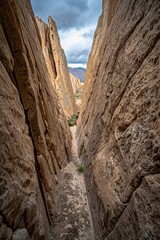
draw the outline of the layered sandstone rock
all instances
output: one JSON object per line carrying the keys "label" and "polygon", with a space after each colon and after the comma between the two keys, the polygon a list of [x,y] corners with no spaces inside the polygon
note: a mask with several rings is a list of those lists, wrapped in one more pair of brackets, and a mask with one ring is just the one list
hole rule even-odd
{"label": "layered sandstone rock", "polygon": [[77,108],[77,112],[81,110],[80,109],[82,101],[82,96],[83,86],[79,79],[79,78],[76,77],[70,73],[70,77],[72,85],[72,86],[74,93],[76,104]]}
{"label": "layered sandstone rock", "polygon": [[76,94],[77,90],[78,90],[82,87],[81,84],[81,83],[78,77],[76,77],[72,74],[70,72],[70,77],[71,81],[74,94]]}
{"label": "layered sandstone rock", "polygon": [[49,22],[49,26],[46,25],[42,20],[37,17],[36,19],[39,29],[41,37],[42,45],[42,49],[45,59],[49,74],[50,74],[51,80],[58,96],[58,98],[66,116],[69,117],[75,113],[76,113],[76,105],[74,95],[70,78],[65,54],[62,48],[61,47],[60,41],[56,24],[50,16],[48,20]]}
{"label": "layered sandstone rock", "polygon": [[80,152],[80,156],[85,165],[85,175],[88,192],[94,223],[96,239],[104,239],[108,240],[113,239],[159,239],[160,235],[160,230],[159,226],[160,218],[160,124],[159,120],[160,118],[160,63],[159,59],[160,53],[160,4],[159,0],[140,1],[136,0],[108,1],[103,0],[103,15],[100,17],[97,29],[95,33],[93,45],[89,60],[84,88],[83,100],[78,129]]}
{"label": "layered sandstone rock", "polygon": [[62,110],[58,104],[57,98],[50,78],[47,69],[41,49],[40,38],[39,33],[29,0],[8,1],[2,0],[0,6],[0,105],[0,202],[0,239],[10,239],[14,231],[13,239],[17,239],[18,236],[24,236],[27,240],[29,235],[31,239],[49,239],[49,223],[52,215],[54,204],[54,191],[60,169],[64,167],[69,160],[70,154],[71,137],[69,128]]}

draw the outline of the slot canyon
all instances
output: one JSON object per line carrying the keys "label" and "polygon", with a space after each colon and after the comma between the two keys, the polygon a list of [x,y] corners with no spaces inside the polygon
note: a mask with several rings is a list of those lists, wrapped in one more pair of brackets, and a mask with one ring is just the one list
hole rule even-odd
{"label": "slot canyon", "polygon": [[84,85],[68,68],[66,56],[61,44],[56,23],[50,16],[47,24],[33,13],[30,0],[0,0],[0,7],[0,240],[160,240],[160,0],[102,0],[102,13],[98,21],[87,65]]}

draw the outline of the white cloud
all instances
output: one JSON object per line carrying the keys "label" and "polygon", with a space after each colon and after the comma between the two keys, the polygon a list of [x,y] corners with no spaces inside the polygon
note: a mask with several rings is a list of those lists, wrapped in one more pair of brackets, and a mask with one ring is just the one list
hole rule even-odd
{"label": "white cloud", "polygon": [[72,68],[79,68],[79,67],[87,69],[86,68],[86,64],[77,64],[79,63],[75,64],[70,64],[69,62],[68,66]]}
{"label": "white cloud", "polygon": [[98,17],[101,13],[102,0],[60,0],[56,1],[50,0],[31,0],[32,5],[36,15],[37,15],[41,18],[47,23],[47,17],[51,15],[56,22],[58,29],[60,29],[59,33],[61,41],[61,44],[66,54],[69,63],[73,63],[86,64],[88,59],[92,42],[93,35],[98,19]]}
{"label": "white cloud", "polygon": [[91,26],[93,27],[86,27],[79,30],[75,29],[71,29],[68,31],[67,32],[59,31],[59,33],[61,41],[62,48],[63,48],[65,52],[69,63],[86,63],[87,61],[90,50],[92,43],[93,38],[92,37],[91,32],[94,32],[94,30],[96,26]]}

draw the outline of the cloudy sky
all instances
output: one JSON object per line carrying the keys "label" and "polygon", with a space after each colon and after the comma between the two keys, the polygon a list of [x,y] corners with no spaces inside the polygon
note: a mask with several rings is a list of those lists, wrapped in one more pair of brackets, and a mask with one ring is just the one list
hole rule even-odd
{"label": "cloudy sky", "polygon": [[102,7],[102,0],[31,0],[32,6],[36,16],[38,16],[47,23],[48,16],[52,16],[52,18],[56,21],[58,28],[62,46],[66,53],[69,65],[73,67],[80,66],[84,66],[85,68],[93,39],[93,35],[97,24],[98,18],[100,16]]}

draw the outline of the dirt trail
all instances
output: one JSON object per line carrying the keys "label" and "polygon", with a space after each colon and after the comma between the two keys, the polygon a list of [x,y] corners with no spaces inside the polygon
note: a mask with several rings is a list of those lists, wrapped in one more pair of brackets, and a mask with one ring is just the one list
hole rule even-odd
{"label": "dirt trail", "polygon": [[72,145],[72,160],[61,172],[58,186],[57,187],[55,196],[55,210],[53,218],[53,223],[51,228],[52,236],[54,240],[94,240],[93,234],[93,230],[92,225],[86,192],[85,183],[84,184],[83,174],[78,173],[77,166],[80,164],[77,152],[76,131],[76,126],[70,128],[73,136]]}

